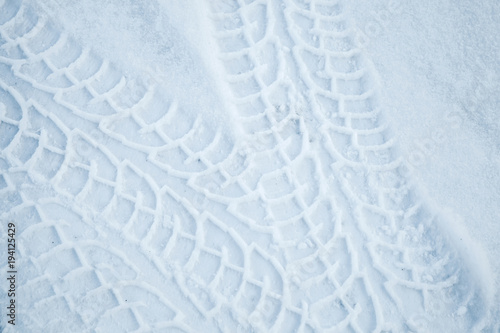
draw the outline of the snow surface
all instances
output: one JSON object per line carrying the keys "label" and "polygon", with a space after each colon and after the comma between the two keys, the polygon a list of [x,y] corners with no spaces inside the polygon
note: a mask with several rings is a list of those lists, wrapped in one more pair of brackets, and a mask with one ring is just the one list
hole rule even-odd
{"label": "snow surface", "polygon": [[[16,223],[17,289],[17,320],[14,328],[2,311],[0,326],[7,332],[500,332],[500,240],[500,122],[498,108],[500,4],[425,0],[410,4],[396,0],[353,1],[287,0],[100,1],[0,0],[0,211],[2,248],[7,249],[7,222]],[[7,282],[0,284],[1,308],[7,307]],[[2,277],[7,275],[7,254],[0,258]]]}

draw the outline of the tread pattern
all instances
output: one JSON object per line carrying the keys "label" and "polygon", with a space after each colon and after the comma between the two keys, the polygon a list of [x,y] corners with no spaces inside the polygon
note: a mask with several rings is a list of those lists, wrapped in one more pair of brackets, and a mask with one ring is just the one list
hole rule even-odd
{"label": "tread pattern", "polygon": [[354,33],[342,11],[341,4],[335,1],[207,1],[232,101],[243,137],[237,139],[202,115],[182,105],[151,82],[127,79],[113,64],[82,47],[23,1],[5,1],[0,10],[0,219],[16,221],[22,277],[19,282],[20,328],[30,331],[59,332],[351,332],[421,330],[444,327],[465,331],[480,327],[486,308],[479,290],[452,244],[435,225],[440,217],[420,201],[400,159],[377,102],[377,85],[373,69],[353,41]]}
{"label": "tread pattern", "polygon": [[[370,65],[355,43],[355,32],[342,12],[342,4],[337,1],[286,1],[282,3],[259,1],[211,1],[214,23],[214,34],[220,45],[221,62],[227,73],[227,80],[247,141],[259,143],[250,158],[253,162],[240,179],[251,179],[251,173],[260,176],[245,198],[232,200],[231,209],[258,225],[266,216],[272,224],[275,241],[285,256],[282,265],[291,275],[289,286],[298,285],[298,290],[288,290],[304,325],[315,331],[383,331],[422,330],[439,327],[467,330],[480,322],[478,315],[472,308],[481,304],[481,292],[475,287],[451,242],[439,231],[437,220],[442,218],[420,201],[392,139],[377,100],[377,83]],[[456,322],[442,322],[442,317],[450,314]],[[254,217],[256,207],[264,207],[262,216]],[[262,161],[276,161],[272,167]],[[392,310],[381,305],[393,303]],[[248,200],[259,203],[248,207]],[[283,331],[277,324],[274,331]]]}

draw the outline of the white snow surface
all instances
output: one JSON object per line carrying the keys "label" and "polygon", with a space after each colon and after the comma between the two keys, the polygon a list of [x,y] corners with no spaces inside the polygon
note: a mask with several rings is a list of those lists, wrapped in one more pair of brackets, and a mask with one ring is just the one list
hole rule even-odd
{"label": "white snow surface", "polygon": [[[146,0],[68,1],[0,0],[0,235],[1,305],[0,330],[7,332],[500,332],[500,173],[499,60],[500,2],[449,1],[355,0]],[[16,326],[10,325],[6,307],[9,303],[7,240],[9,222],[16,224]]]}

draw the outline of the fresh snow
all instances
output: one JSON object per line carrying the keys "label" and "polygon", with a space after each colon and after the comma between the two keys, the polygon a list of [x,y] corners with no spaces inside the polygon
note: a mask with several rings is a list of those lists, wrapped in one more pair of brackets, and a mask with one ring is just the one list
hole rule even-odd
{"label": "fresh snow", "polygon": [[[2,280],[0,330],[7,332],[500,332],[500,242],[500,152],[498,100],[500,4],[425,0],[412,4],[399,0],[224,0],[66,1],[0,0],[0,219]],[[9,222],[16,225],[16,296],[10,295],[7,243]],[[7,307],[14,298],[16,306],[15,326],[10,323]]]}

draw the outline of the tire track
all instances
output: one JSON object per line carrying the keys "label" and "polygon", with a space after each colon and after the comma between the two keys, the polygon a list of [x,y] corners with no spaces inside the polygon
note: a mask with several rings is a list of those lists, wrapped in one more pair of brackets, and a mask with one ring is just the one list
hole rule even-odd
{"label": "tire track", "polygon": [[[373,70],[355,43],[355,34],[337,1],[287,1],[282,4],[259,1],[219,1],[211,4],[215,29],[214,34],[220,45],[222,63],[226,67],[228,86],[249,142],[265,142],[251,158],[254,163],[248,170],[259,175],[254,191],[246,200],[261,196],[260,204],[266,212],[261,219],[253,218],[253,223],[260,224],[264,215],[277,226],[288,230],[296,228],[295,234],[302,236],[287,244],[314,244],[307,273],[336,272],[336,265],[325,260],[320,254],[330,252],[333,244],[345,242],[351,246],[344,249],[352,256],[350,276],[343,286],[331,277],[333,297],[338,306],[329,306],[328,300],[317,307],[330,309],[324,316],[310,320],[313,329],[350,329],[356,331],[372,331],[413,329],[418,330],[433,327],[455,327],[460,330],[480,327],[482,323],[474,308],[483,302],[481,292],[469,275],[454,246],[437,226],[440,217],[420,201],[397,151],[377,101],[378,84],[372,74]],[[321,184],[312,203],[326,201],[336,214],[320,216],[320,225],[334,225],[335,233],[323,244],[314,237],[313,214],[307,204],[298,204],[297,184],[283,184],[267,189],[265,177],[269,174],[274,180],[279,172]],[[300,147],[296,159],[282,152],[287,143],[280,132],[283,126],[275,117],[300,123],[296,145]],[[272,211],[273,201],[269,200],[277,192],[285,193],[279,198],[283,203],[294,201],[282,210],[297,213],[282,217]],[[307,170],[313,175],[304,175],[305,168],[294,165],[295,161],[307,156],[307,152],[317,152],[316,156],[308,156],[314,166]],[[308,263],[286,255],[283,265],[290,272],[295,266],[302,267]],[[348,304],[349,297],[338,297],[349,292],[355,296],[354,301],[365,305],[346,309],[338,304]],[[284,110],[295,110],[295,117],[288,118],[279,114]],[[246,203],[244,197],[236,211],[244,212]],[[381,305],[392,303],[397,311]],[[442,323],[444,315],[454,319]],[[278,73],[273,77],[272,68],[277,68]],[[266,158],[259,159],[259,154],[267,154]],[[302,283],[301,287],[308,288],[307,283]],[[281,234],[275,238],[287,238]],[[284,252],[288,250],[284,241]]]}
{"label": "tire track", "polygon": [[[213,318],[218,295],[223,294],[227,279],[239,287],[243,256],[235,258],[239,245],[216,218],[201,214],[204,195],[185,197],[194,192],[187,183],[193,173],[226,159],[232,148],[220,130],[216,136],[203,120],[178,111],[175,101],[165,101],[164,93],[139,81],[127,81],[111,63],[101,59],[90,50],[81,48],[69,37],[59,33],[50,22],[44,20],[27,5],[9,1],[0,11],[11,15],[1,22],[2,50],[20,50],[16,56],[2,53],[2,103],[6,105],[2,120],[2,161],[6,162],[1,174],[8,187],[0,192],[9,202],[2,210],[2,219],[14,219],[25,222],[20,236],[22,240],[23,267],[34,266],[20,287],[24,294],[30,295],[34,284],[47,291],[36,299],[21,299],[22,329],[60,332],[121,330],[129,332],[172,331],[218,330]],[[214,244],[209,235],[214,232],[225,235],[223,246]],[[202,263],[211,258],[219,260],[212,266]],[[57,309],[50,318],[46,316],[46,308]],[[200,228],[204,225],[211,225],[204,237]],[[215,278],[206,269],[217,270]],[[215,149],[223,154],[208,153]]]}
{"label": "tire track", "polygon": [[[179,103],[159,87],[139,78],[132,80],[123,76],[121,70],[59,31],[52,22],[21,1],[11,1],[0,6],[0,133],[0,184],[1,220],[19,220],[21,265],[25,273],[21,282],[23,329],[53,332],[95,331],[160,332],[253,332],[374,331],[425,330],[431,327],[455,327],[457,331],[480,327],[483,301],[456,250],[436,226],[437,215],[423,205],[405,173],[377,101],[377,85],[371,66],[351,41],[353,34],[338,2],[300,1],[214,1],[209,4],[228,84],[244,136],[234,138],[200,114]],[[45,314],[48,308],[55,310],[50,318]]]}

